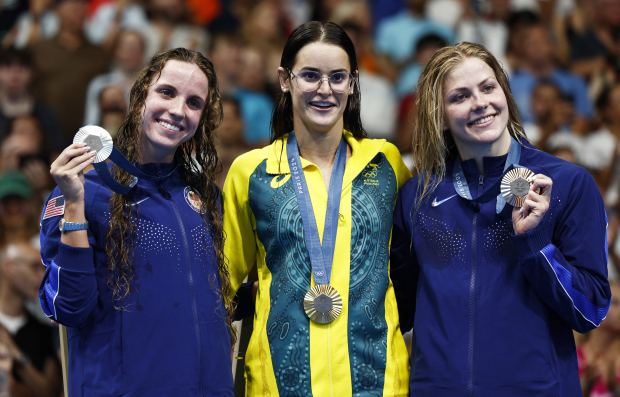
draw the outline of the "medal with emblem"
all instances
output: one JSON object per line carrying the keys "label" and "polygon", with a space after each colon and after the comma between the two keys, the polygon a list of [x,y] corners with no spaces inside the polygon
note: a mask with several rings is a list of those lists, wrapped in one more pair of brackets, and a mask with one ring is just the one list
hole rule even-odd
{"label": "medal with emblem", "polygon": [[530,178],[534,176],[534,173],[528,169],[520,167],[521,168],[515,168],[504,175],[501,182],[501,196],[511,205],[517,207],[521,207],[526,197],[530,190]]}
{"label": "medal with emblem", "polygon": [[92,125],[88,125],[79,129],[75,136],[74,135],[73,143],[86,143],[86,145],[96,152],[94,163],[100,163],[105,161],[110,155],[113,149],[113,140],[109,133],[104,129],[98,126]]}
{"label": "medal with emblem", "polygon": [[338,317],[342,310],[342,298],[336,289],[329,285],[324,285],[316,285],[307,292],[304,298],[304,309],[308,317],[314,322],[321,324],[326,324],[332,322]]}

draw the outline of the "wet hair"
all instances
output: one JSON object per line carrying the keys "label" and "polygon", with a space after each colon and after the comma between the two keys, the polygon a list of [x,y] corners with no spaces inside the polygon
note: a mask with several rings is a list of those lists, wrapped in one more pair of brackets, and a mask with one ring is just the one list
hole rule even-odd
{"label": "wet hair", "polygon": [[505,94],[508,107],[509,117],[507,128],[511,136],[520,141],[526,139],[516,103],[512,95],[506,73],[493,55],[483,46],[478,44],[463,42],[453,46],[445,47],[437,51],[427,65],[422,73],[417,86],[416,111],[412,145],[415,171],[419,174],[418,183],[418,199],[416,210],[425,198],[431,194],[445,175],[447,159],[458,155],[457,149],[449,129],[444,130],[444,99],[443,86],[446,76],[457,66],[468,58],[477,58],[486,63],[493,71],[500,87]]}
{"label": "wet hair", "polygon": [[[302,48],[309,44],[319,42],[334,45],[343,49],[348,55],[351,73],[355,74],[358,69],[354,45],[344,30],[339,26],[330,22],[326,23],[315,21],[311,21],[300,26],[293,31],[286,42],[282,55],[280,66],[288,71],[292,71],[297,55]],[[284,93],[280,92],[278,102],[273,112],[271,120],[271,143],[294,130],[292,99],[290,92]],[[361,98],[359,86],[359,79],[356,79],[353,89],[353,93],[349,95],[343,116],[344,129],[350,132],[357,139],[365,138],[367,134],[363,128],[360,116],[360,110]]]}
{"label": "wet hair", "polygon": [[[149,89],[159,77],[166,63],[172,59],[198,66],[208,79],[208,96],[196,132],[192,138],[177,147],[174,158],[183,181],[199,196],[202,206],[201,214],[206,227],[206,233],[210,233],[213,241],[219,275],[211,280],[212,288],[217,288],[226,309],[225,317],[233,342],[236,334],[232,325],[234,306],[230,297],[232,290],[227,262],[224,253],[224,235],[219,202],[220,198],[220,191],[216,183],[216,174],[221,168],[214,143],[215,131],[222,120],[222,115],[218,82],[212,63],[200,53],[182,48],[178,48],[156,54],[139,74],[130,92],[129,110],[116,138],[116,147],[132,162],[137,162],[140,157],[140,138],[142,132],[142,121],[145,104]],[[107,282],[113,293],[114,304],[117,309],[124,309],[123,300],[129,296],[131,283],[135,276],[135,270],[133,261],[137,238],[138,207],[133,205],[135,199],[130,195],[121,195],[113,193],[110,203],[111,220],[106,239],[106,253],[109,259],[107,266]],[[115,165],[113,171],[115,180],[125,185],[129,185],[134,177]],[[211,247],[205,247],[207,252]]]}

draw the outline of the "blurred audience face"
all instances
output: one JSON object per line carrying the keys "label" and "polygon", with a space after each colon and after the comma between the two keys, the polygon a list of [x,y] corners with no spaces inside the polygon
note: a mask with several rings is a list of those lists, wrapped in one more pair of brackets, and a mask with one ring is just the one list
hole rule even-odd
{"label": "blurred audience face", "polygon": [[620,123],[620,83],[614,86],[609,94],[607,106],[602,110],[602,116],[606,122],[615,124]]}
{"label": "blurred audience face", "polygon": [[33,69],[29,66],[14,62],[8,65],[0,65],[0,89],[5,92],[10,96],[20,96],[25,94],[33,78]]}
{"label": "blurred audience face", "polygon": [[524,51],[525,62],[534,67],[547,65],[554,62],[555,51],[553,42],[550,35],[548,28],[542,25],[535,25],[525,28],[523,52]]}
{"label": "blurred audience face", "polygon": [[117,46],[114,53],[114,58],[119,67],[125,71],[132,72],[138,72],[142,67],[144,57],[145,45],[143,37],[139,33],[131,31],[124,31],[119,36]]}
{"label": "blurred audience face", "polygon": [[237,78],[241,67],[241,55],[242,49],[238,42],[232,37],[225,35],[218,35],[213,38],[213,42],[209,57],[213,64],[216,72],[218,76],[218,80],[222,80],[223,83],[229,83],[229,80],[233,80]]}
{"label": "blurred audience face", "polygon": [[237,102],[227,99],[222,99],[221,104],[224,117],[222,122],[217,131],[220,142],[223,146],[234,144],[243,143],[243,122],[240,113],[239,105]]}
{"label": "blurred audience face", "polygon": [[239,85],[246,88],[256,91],[262,91],[265,87],[265,62],[262,53],[257,48],[249,47],[244,47],[241,53],[241,66],[238,81]]}
{"label": "blurred audience face", "polygon": [[505,21],[509,18],[511,10],[510,7],[510,0],[489,0],[490,13],[494,18],[498,20]]}
{"label": "blurred audience face", "polygon": [[620,27],[620,0],[593,0],[593,9],[596,17],[597,23],[602,23],[606,27]]}
{"label": "blurred audience face", "polygon": [[28,200],[23,197],[15,195],[10,195],[0,200],[0,223],[7,234],[16,229],[20,229],[24,228],[29,217],[30,213],[30,208]]}
{"label": "blurred audience face", "polygon": [[186,12],[185,2],[182,0],[150,0],[151,11],[153,12],[154,16],[158,18],[162,18],[170,22],[183,22]]}
{"label": "blurred audience face", "polygon": [[531,105],[536,121],[550,120],[549,119],[552,115],[553,108],[561,98],[561,94],[558,88],[552,84],[540,84],[533,90]]}
{"label": "blurred audience face", "polygon": [[45,266],[42,264],[39,251],[27,242],[8,244],[1,260],[1,276],[4,280],[3,285],[11,289],[12,292],[24,300],[31,299],[35,299],[38,295],[38,288],[45,273]]}
{"label": "blurred audience face", "polygon": [[122,109],[126,109],[127,105],[125,95],[122,88],[118,86],[108,86],[101,91],[100,96],[99,104],[102,111],[118,110]]}
{"label": "blurred audience face", "polygon": [[3,144],[11,144],[13,153],[24,154],[37,154],[42,150],[44,137],[39,120],[32,116],[24,116],[15,118]]}
{"label": "blurred audience face", "polygon": [[75,34],[82,34],[84,24],[86,20],[86,16],[87,2],[83,0],[63,0],[56,6],[56,12],[60,20],[62,29]]}
{"label": "blurred audience face", "polygon": [[251,35],[256,37],[250,37],[251,40],[256,39],[266,41],[277,40],[281,34],[280,28],[279,13],[278,5],[270,1],[261,1],[253,8],[248,21],[248,26]]}

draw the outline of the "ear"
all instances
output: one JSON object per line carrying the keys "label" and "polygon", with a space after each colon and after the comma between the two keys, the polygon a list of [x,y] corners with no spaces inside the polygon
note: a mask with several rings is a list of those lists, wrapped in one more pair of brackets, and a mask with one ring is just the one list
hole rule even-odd
{"label": "ear", "polygon": [[291,81],[289,73],[283,67],[279,67],[277,71],[278,73],[278,77],[281,89],[283,93],[291,92],[290,91],[290,83]]}
{"label": "ear", "polygon": [[[355,81],[357,81],[359,84],[359,74],[358,70],[356,70],[351,74],[353,74]],[[350,95],[354,94],[356,86],[354,82],[352,89],[349,91],[349,95]]]}

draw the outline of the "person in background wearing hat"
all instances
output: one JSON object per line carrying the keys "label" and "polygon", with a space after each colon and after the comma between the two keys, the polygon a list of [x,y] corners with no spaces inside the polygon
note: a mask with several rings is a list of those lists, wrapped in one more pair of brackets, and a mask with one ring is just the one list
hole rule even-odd
{"label": "person in background wearing hat", "polygon": [[[12,373],[10,377],[9,396],[14,397],[30,396],[47,397],[58,397],[61,387],[61,372],[53,341],[54,328],[40,322],[26,309],[26,301],[38,297],[38,287],[45,273],[45,268],[41,263],[39,250],[30,242],[25,240],[18,242],[12,242],[0,250],[0,358],[12,358]],[[0,370],[0,381],[2,376]]]}
{"label": "person in background wearing hat", "polygon": [[6,248],[9,244],[25,240],[30,241],[36,246],[38,246],[38,229],[39,223],[36,215],[38,211],[33,211],[31,200],[33,193],[30,183],[23,173],[16,171],[10,171],[0,175],[0,249]]}

